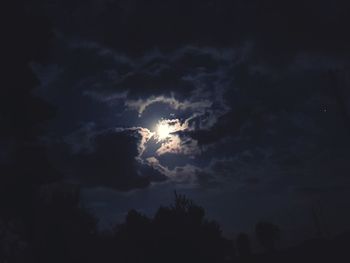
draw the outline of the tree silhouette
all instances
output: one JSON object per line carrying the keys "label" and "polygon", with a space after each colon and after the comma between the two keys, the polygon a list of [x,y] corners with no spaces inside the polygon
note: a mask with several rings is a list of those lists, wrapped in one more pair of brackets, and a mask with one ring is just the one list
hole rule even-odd
{"label": "tree silhouette", "polygon": [[251,254],[251,243],[250,239],[248,235],[244,233],[240,233],[237,238],[236,241],[236,245],[238,254],[241,258],[245,258],[250,256]]}
{"label": "tree silhouette", "polygon": [[9,145],[1,150],[1,154],[6,156],[5,161],[0,163],[0,211],[7,219],[26,216],[30,213],[36,189],[42,184],[54,181],[58,178],[58,174],[51,166],[48,160],[45,149],[39,139],[45,130],[46,122],[54,116],[55,111],[50,105],[40,98],[34,95],[35,88],[40,84],[30,66],[30,62],[42,59],[48,49],[52,33],[49,22],[45,18],[32,15],[25,11],[22,5],[24,1],[10,1],[5,4],[3,38],[4,50],[1,62],[5,71],[3,75],[0,102],[0,117],[1,121],[0,132],[0,145]]}
{"label": "tree silhouette", "polygon": [[31,259],[35,262],[79,262],[86,261],[90,256],[94,249],[93,242],[96,237],[96,219],[92,216],[80,205],[79,190],[76,186],[65,184],[53,184],[44,187],[41,191],[36,203],[36,207],[31,213],[33,217],[33,222],[30,235],[31,247]]}
{"label": "tree silhouette", "polygon": [[129,262],[145,262],[146,257],[149,261],[160,262],[220,262],[223,258],[227,242],[221,235],[221,231],[219,225],[214,221],[209,221],[205,219],[205,213],[203,208],[194,204],[192,200],[182,195],[175,194],[175,199],[173,204],[167,207],[160,207],[152,220],[147,217],[132,209],[126,217],[126,223],[116,226],[115,238],[120,249],[118,253],[122,260]]}
{"label": "tree silhouette", "polygon": [[148,258],[151,256],[149,253],[152,248],[152,234],[151,221],[147,216],[143,215],[135,210],[130,210],[127,215],[125,223],[116,226],[115,231],[115,236],[116,244],[119,249],[119,254],[115,256],[117,256],[126,262],[143,262],[144,258]]}
{"label": "tree silhouette", "polygon": [[257,239],[263,248],[267,251],[271,251],[275,249],[275,244],[277,240],[278,240],[280,236],[280,232],[279,227],[271,223],[262,221],[257,223],[255,228],[255,232]]}
{"label": "tree silhouette", "polygon": [[30,66],[31,62],[43,59],[48,48],[52,34],[49,21],[45,18],[28,13],[23,4],[23,0],[5,2],[3,8],[3,28],[2,32],[3,44],[1,64],[4,69],[0,100],[0,117],[1,121],[0,132],[0,144],[6,146],[1,148],[1,155],[6,157],[0,159],[0,212],[1,232],[5,235],[0,237],[2,249],[7,246],[6,253],[0,252],[0,261],[15,262],[29,261],[27,252],[33,248],[33,230],[36,223],[34,211],[36,207],[41,186],[57,180],[59,175],[51,166],[48,160],[45,149],[39,138],[45,132],[46,122],[54,116],[54,109],[42,99],[34,95],[34,89],[40,84]]}

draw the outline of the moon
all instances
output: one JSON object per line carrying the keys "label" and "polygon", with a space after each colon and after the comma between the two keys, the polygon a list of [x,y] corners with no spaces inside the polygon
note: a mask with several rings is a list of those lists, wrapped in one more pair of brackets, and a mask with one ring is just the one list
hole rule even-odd
{"label": "moon", "polygon": [[156,135],[158,139],[158,141],[162,141],[170,137],[172,130],[171,126],[168,124],[163,122],[159,122],[157,125],[156,130]]}
{"label": "moon", "polygon": [[170,141],[174,142],[174,141],[176,137],[178,142],[180,139],[179,135],[176,134],[177,132],[184,131],[188,129],[188,124],[187,122],[181,123],[182,122],[178,119],[162,119],[157,122],[157,123],[154,128],[154,132],[152,133],[158,144],[160,142]]}

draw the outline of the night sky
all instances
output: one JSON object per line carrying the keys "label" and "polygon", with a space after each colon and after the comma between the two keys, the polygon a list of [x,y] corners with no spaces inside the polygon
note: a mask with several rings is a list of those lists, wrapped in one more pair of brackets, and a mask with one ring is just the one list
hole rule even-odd
{"label": "night sky", "polygon": [[[210,0],[86,0],[82,1],[48,0],[26,2],[23,9],[31,15],[45,17],[52,34],[43,56],[31,59],[29,64],[37,79],[37,84],[32,93],[50,106],[54,113],[39,138],[46,149],[46,157],[60,175],[62,181],[79,185],[83,204],[99,218],[99,225],[102,230],[123,219],[131,207],[151,217],[160,205],[167,205],[172,201],[174,190],[191,198],[206,209],[209,218],[217,220],[221,225],[226,236],[232,236],[241,231],[252,232],[254,224],[259,220],[267,220],[280,225],[284,242],[309,238],[316,232],[312,216],[312,208],[322,209],[322,226],[332,235],[347,229],[350,218],[350,161],[350,60],[349,9],[345,0],[310,0],[306,1]],[[5,164],[11,157],[13,143],[3,136],[0,140],[2,146],[0,161]],[[15,47],[11,53],[21,52]]]}

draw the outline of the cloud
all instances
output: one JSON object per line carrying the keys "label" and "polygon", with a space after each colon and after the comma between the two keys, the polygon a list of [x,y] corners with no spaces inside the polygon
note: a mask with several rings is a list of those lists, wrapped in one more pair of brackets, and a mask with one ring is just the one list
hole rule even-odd
{"label": "cloud", "polygon": [[117,93],[110,94],[107,92],[103,94],[104,93],[99,93],[95,91],[88,90],[83,92],[83,95],[88,96],[99,101],[104,102],[116,102],[114,101],[125,99],[127,96],[127,92]]}
{"label": "cloud", "polygon": [[[163,168],[159,170],[165,175],[182,169],[169,169],[163,162],[167,155],[189,158],[186,164],[201,167],[215,159],[226,160],[198,170],[208,175],[228,175],[228,170],[244,172],[243,165],[236,160],[235,155],[249,164],[256,164],[257,158],[250,158],[242,152],[256,154],[255,147],[265,153],[273,149],[267,163],[286,163],[293,159],[302,164],[311,156],[327,150],[330,144],[334,149],[345,136],[337,116],[337,104],[328,89],[323,72],[344,65],[344,58],[337,55],[342,43],[349,43],[341,21],[349,20],[343,14],[333,15],[338,12],[313,1],[304,5],[290,2],[285,5],[275,1],[264,3],[247,3],[243,1],[222,1],[210,3],[206,1],[190,1],[194,8],[180,8],[189,5],[189,1],[176,4],[164,1],[140,7],[136,2],[119,4],[113,3],[106,9],[101,4],[99,11],[104,16],[90,27],[83,26],[84,33],[69,34],[70,29],[60,25],[62,33],[58,47],[60,56],[55,64],[60,71],[59,78],[48,81],[42,78],[60,97],[57,103],[63,114],[56,125],[66,133],[71,133],[80,122],[94,122],[97,130],[114,129],[117,125],[116,133],[127,133],[136,138],[136,152],[132,154],[141,163],[151,156],[157,159]],[[151,147],[155,136],[151,127],[161,118],[177,118],[189,126],[185,129],[179,129],[167,140]],[[77,140],[74,145],[77,154],[93,152],[95,134],[85,142]],[[322,22],[316,14],[323,14],[329,23],[323,32],[318,31],[315,21]],[[171,11],[181,13],[181,10],[187,10],[180,22]],[[77,10],[76,15],[81,18],[88,14]],[[170,32],[174,22],[179,30]],[[163,16],[162,23],[156,23],[159,16]],[[98,32],[114,32],[100,36]],[[218,169],[219,163],[228,169]],[[261,167],[252,165],[251,171]],[[331,41],[335,35],[339,41]],[[77,22],[71,26],[81,27]],[[196,21],[191,21],[195,12]],[[77,100],[81,104],[77,111]],[[163,31],[165,25],[171,26]],[[241,21],[239,27],[235,21]],[[315,12],[310,13],[310,6]],[[56,78],[53,73],[49,78]]]}
{"label": "cloud", "polygon": [[196,183],[196,174],[198,170],[201,170],[199,168],[193,165],[188,164],[183,166],[178,166],[173,169],[169,169],[168,167],[162,165],[157,158],[153,157],[150,157],[146,159],[147,163],[162,174],[166,175],[170,183],[171,182],[186,185],[188,186],[186,187],[195,187]]}
{"label": "cloud", "polygon": [[139,139],[138,144],[138,157],[142,156],[142,155],[146,148],[145,144],[153,137],[155,133],[150,131],[149,129],[141,127],[132,127],[130,128],[115,128],[114,130],[117,132],[129,132]]}
{"label": "cloud", "polygon": [[[80,1],[73,5],[68,1],[54,1],[56,4],[45,4],[48,17],[52,18],[59,29],[67,34],[83,37],[135,56],[157,47],[164,50],[175,49],[181,46],[191,45],[225,47],[239,46],[246,41],[254,42],[256,49],[256,57],[274,63],[284,61],[300,51],[310,51],[336,53],[346,52],[350,41],[349,36],[345,34],[349,20],[347,14],[348,6],[346,0],[322,1],[287,1],[282,3],[276,0],[266,2],[233,0],[234,1],[203,1],[195,0],[187,1],[183,0],[174,2],[169,0],[158,0],[148,4],[144,1],[101,1],[95,0],[88,3]],[[61,10],[69,10],[63,18]],[[89,21],[88,25],[80,21]]]}
{"label": "cloud", "polygon": [[[89,138],[89,150],[81,146],[78,152],[75,145],[73,145],[74,152],[71,154],[70,159],[66,164],[71,172],[68,179],[76,181],[84,185],[96,187],[103,186],[123,191],[127,191],[133,189],[146,187],[153,181],[161,181],[166,179],[162,174],[145,163],[141,162],[137,157],[142,153],[145,141],[152,135],[146,129],[140,128],[132,128],[126,129],[118,128],[104,131],[96,132],[85,136]],[[79,141],[73,140],[75,144]]]}
{"label": "cloud", "polygon": [[[204,48],[185,46],[170,52],[151,50],[138,57],[132,57],[97,43],[61,36],[57,49],[66,54],[50,67],[60,69],[58,74],[47,74],[51,72],[43,70],[44,66],[36,65],[36,72],[41,80],[46,83],[50,83],[50,87],[42,86],[40,91],[43,96],[50,96],[51,103],[61,108],[61,101],[65,101],[63,109],[59,112],[61,120],[70,120],[69,123],[78,122],[82,119],[94,122],[99,126],[109,127],[107,122],[111,122],[116,114],[131,114],[138,113],[140,117],[151,112],[154,106],[162,104],[181,118],[190,118],[202,127],[212,125],[218,117],[229,110],[224,98],[225,92],[229,87],[231,81],[226,77],[231,66],[241,60],[243,55],[236,50],[228,49]],[[130,118],[119,118],[116,126],[131,126],[140,125],[137,120]],[[80,111],[74,111],[76,100],[80,101]],[[80,61],[79,68],[76,61]],[[125,121],[133,122],[131,125]],[[63,125],[59,125],[61,130]]]}
{"label": "cloud", "polygon": [[198,147],[197,141],[194,140],[190,138],[182,138],[181,139],[179,135],[172,135],[172,136],[162,143],[160,147],[157,149],[156,154],[158,156],[166,154],[183,154],[192,157],[196,155],[200,154],[200,150]]}
{"label": "cloud", "polygon": [[204,100],[193,102],[187,101],[189,100],[180,101],[172,97],[159,96],[157,97],[152,96],[146,99],[130,100],[126,100],[125,105],[130,109],[137,110],[139,114],[140,117],[144,111],[151,105],[155,103],[163,103],[169,105],[172,109],[177,110],[190,110],[194,112],[202,112],[206,109],[210,108],[212,106],[212,102],[208,100]]}

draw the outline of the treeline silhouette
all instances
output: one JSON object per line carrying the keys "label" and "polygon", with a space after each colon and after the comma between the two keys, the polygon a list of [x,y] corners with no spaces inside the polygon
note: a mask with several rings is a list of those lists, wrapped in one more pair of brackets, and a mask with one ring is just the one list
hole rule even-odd
{"label": "treeline silhouette", "polygon": [[205,214],[204,209],[196,205],[190,199],[175,193],[175,203],[167,207],[160,207],[152,220],[132,209],[127,215],[125,223],[117,226],[115,232],[115,241],[122,250],[121,257],[125,262],[143,262],[147,259],[158,262],[220,262],[225,254],[225,249],[229,249],[230,243],[221,236],[221,231],[219,225],[214,221],[209,221],[204,218]]}
{"label": "treeline silhouette", "polygon": [[148,217],[135,210],[130,210],[127,214],[123,223],[115,225],[112,230],[100,233],[97,229],[97,220],[82,206],[79,200],[79,188],[73,185],[58,183],[42,185],[37,189],[29,209],[16,214],[2,213],[0,217],[0,262],[16,263],[33,262],[41,263],[52,262],[83,262],[131,262],[279,262],[348,262],[350,239],[348,233],[331,239],[321,238],[310,240],[298,246],[284,249],[276,249],[276,244],[279,240],[280,230],[276,225],[268,222],[258,222],[255,227],[255,239],[259,241],[261,247],[265,252],[253,253],[251,243],[254,238],[245,233],[240,233],[234,241],[223,237],[220,227],[217,222],[206,219],[204,209],[185,196],[175,193],[174,202],[168,206],[161,206],[152,218]]}

